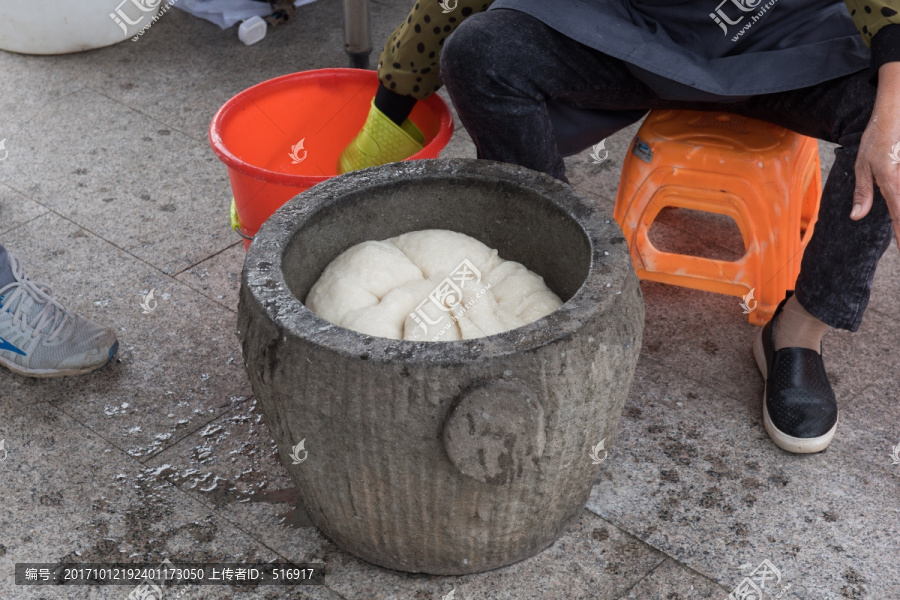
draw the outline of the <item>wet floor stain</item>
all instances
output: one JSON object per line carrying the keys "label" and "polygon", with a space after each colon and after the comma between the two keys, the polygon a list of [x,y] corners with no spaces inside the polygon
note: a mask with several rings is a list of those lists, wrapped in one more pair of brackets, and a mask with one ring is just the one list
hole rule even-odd
{"label": "wet floor stain", "polygon": [[281,520],[281,524],[297,529],[315,526],[309,517],[303,505],[297,488],[288,488],[279,490],[257,492],[246,497],[248,502],[259,502],[277,504],[289,504],[294,506],[294,508],[284,513],[278,515]]}

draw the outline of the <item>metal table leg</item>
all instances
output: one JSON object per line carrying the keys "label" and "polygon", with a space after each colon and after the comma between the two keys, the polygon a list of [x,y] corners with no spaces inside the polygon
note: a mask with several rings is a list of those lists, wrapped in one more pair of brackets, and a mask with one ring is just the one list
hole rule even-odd
{"label": "metal table leg", "polygon": [[351,67],[366,69],[369,65],[369,57],[372,51],[372,45],[370,27],[369,0],[344,0],[345,49],[349,56]]}

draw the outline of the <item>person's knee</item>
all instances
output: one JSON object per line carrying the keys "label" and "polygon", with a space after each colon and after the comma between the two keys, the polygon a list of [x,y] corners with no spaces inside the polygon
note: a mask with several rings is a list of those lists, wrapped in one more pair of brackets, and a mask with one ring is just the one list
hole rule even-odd
{"label": "person's knee", "polygon": [[481,34],[482,30],[478,19],[487,13],[478,13],[468,18],[460,24],[454,32],[446,39],[440,54],[440,65],[441,79],[451,88],[456,82],[464,82],[468,79],[467,75],[471,75],[472,67],[478,64],[478,53],[482,51],[481,44],[484,39]]}
{"label": "person's knee", "polygon": [[440,57],[441,79],[451,88],[464,84],[471,88],[477,88],[485,75],[489,77],[496,67],[495,63],[498,58],[498,49],[502,55],[501,43],[509,10],[481,12],[471,16],[461,23],[457,29],[445,40]]}

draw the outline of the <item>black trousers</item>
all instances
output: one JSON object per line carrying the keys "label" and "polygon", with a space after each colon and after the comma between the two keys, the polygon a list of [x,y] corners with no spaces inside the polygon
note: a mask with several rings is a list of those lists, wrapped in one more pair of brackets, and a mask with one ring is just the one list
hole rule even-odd
{"label": "black trousers", "polygon": [[471,16],[447,39],[440,59],[441,75],[463,123],[477,147],[479,157],[522,165],[566,181],[564,163],[555,135],[549,106],[560,103],[633,117],[610,119],[610,131],[598,132],[598,141],[652,109],[720,110],[770,122],[805,135],[838,144],[835,161],[824,187],[818,220],[805,253],[796,286],[796,298],[808,312],[832,327],[857,331],[868,303],[875,267],[892,240],[892,226],[886,202],[877,188],[872,211],[861,221],[850,220],[855,182],[854,167],[861,139],[874,105],[876,90],[865,71],[802,89],[727,101],[686,102],[662,99],[632,74],[621,61],[568,38],[527,14],[511,10],[493,10]]}

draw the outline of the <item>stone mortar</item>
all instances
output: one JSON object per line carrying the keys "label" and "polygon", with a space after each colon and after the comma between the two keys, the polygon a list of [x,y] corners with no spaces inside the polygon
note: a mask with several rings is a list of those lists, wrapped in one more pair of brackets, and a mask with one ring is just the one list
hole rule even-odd
{"label": "stone mortar", "polygon": [[[639,356],[644,314],[641,292],[622,233],[614,220],[567,185],[530,169],[495,162],[453,159],[403,162],[347,174],[324,182],[290,200],[265,223],[248,251],[242,277],[238,329],[246,369],[284,463],[297,485],[310,519],[341,548],[373,563],[393,569],[449,575],[485,571],[520,561],[551,545],[582,512],[601,465],[590,458],[591,448],[603,439],[611,446]],[[365,240],[382,240],[406,232],[435,227],[468,234],[541,275],[566,304],[548,316],[516,330],[479,339],[444,342],[409,342],[368,336],[333,325],[310,312],[302,301],[325,267],[344,250]],[[303,440],[304,444],[293,463],[292,448]]]}

